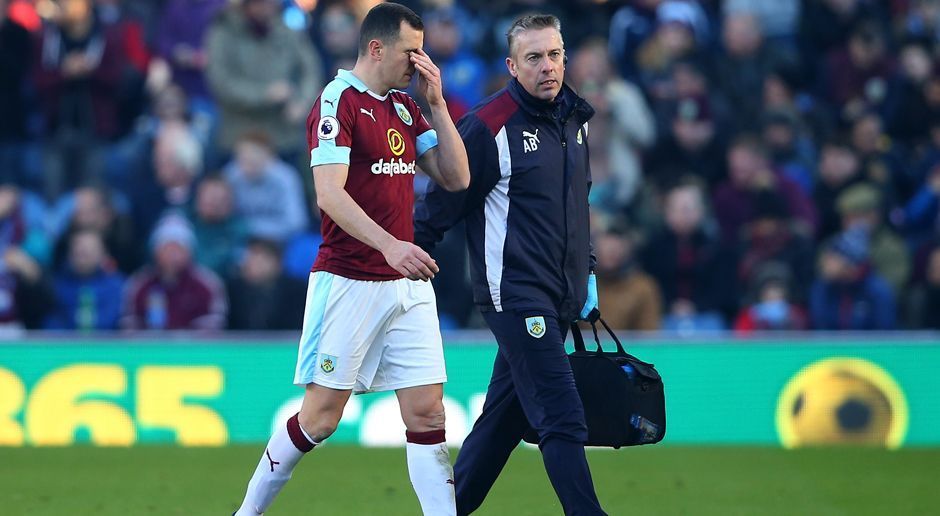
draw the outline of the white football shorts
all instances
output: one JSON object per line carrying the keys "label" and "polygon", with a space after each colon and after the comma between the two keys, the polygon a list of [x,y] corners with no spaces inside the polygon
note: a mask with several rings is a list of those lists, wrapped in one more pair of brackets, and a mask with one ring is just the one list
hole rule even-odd
{"label": "white football shorts", "polygon": [[316,384],[340,390],[352,390],[357,393],[391,390],[446,382],[446,373],[434,291],[431,283],[406,279],[387,281],[366,281],[349,279],[323,271],[310,273],[304,319],[294,380],[297,385]]}

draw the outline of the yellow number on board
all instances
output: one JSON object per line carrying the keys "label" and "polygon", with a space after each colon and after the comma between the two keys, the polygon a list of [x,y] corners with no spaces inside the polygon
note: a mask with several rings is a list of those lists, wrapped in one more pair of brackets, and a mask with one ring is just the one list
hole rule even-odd
{"label": "yellow number on board", "polygon": [[22,381],[13,373],[5,369],[0,368],[0,446],[21,446],[24,442],[24,436],[22,427],[14,418],[22,408],[25,398],[25,388]]}
{"label": "yellow number on board", "polygon": [[226,444],[228,440],[227,428],[222,418],[211,408],[187,403],[185,398],[190,397],[208,398],[218,396],[223,391],[223,374],[220,368],[211,366],[199,367],[191,367],[143,366],[137,372],[137,395],[136,402],[138,423],[143,427],[169,429],[176,433],[177,442],[185,446],[217,446]]}
{"label": "yellow number on board", "polygon": [[82,399],[93,396],[121,396],[126,394],[127,378],[123,367],[115,365],[89,365],[83,364],[63,367],[47,374],[35,385],[30,396],[25,417],[25,424],[30,443],[37,445],[69,445],[74,443],[76,430],[83,427],[89,432],[91,444],[107,446],[126,446],[135,443],[136,435],[134,423],[125,409],[110,401]]}

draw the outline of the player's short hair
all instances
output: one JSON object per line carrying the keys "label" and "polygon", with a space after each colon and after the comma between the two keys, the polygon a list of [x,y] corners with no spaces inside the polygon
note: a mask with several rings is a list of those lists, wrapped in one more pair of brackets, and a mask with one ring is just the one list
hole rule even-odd
{"label": "player's short hair", "polygon": [[507,42],[509,53],[512,56],[514,41],[519,34],[530,30],[537,30],[549,28],[554,28],[561,34],[561,25],[560,21],[556,16],[548,14],[530,14],[521,16],[514,21],[506,33]]}
{"label": "player's short hair", "polygon": [[397,42],[400,36],[401,23],[404,22],[414,29],[420,31],[424,31],[424,25],[420,17],[412,10],[401,4],[388,2],[378,4],[369,11],[362,23],[360,30],[358,55],[365,55],[368,51],[368,43],[373,39],[381,41],[387,45]]}

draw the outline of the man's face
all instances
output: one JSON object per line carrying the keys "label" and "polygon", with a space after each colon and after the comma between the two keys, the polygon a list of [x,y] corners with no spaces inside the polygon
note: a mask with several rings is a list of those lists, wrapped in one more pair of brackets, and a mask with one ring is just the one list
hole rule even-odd
{"label": "man's face", "polygon": [[766,165],[760,156],[746,148],[738,146],[731,149],[728,156],[729,175],[732,182],[735,186],[742,187],[749,186],[756,176],[760,169]]}
{"label": "man's face", "polygon": [[224,221],[230,216],[233,207],[233,203],[231,191],[227,185],[220,181],[210,181],[202,184],[197,192],[196,209],[200,218],[205,221],[210,223]]}
{"label": "man's face", "polygon": [[84,232],[78,234],[72,238],[69,256],[71,265],[74,271],[81,276],[86,276],[95,272],[101,264],[105,254],[105,250],[100,236],[90,232]]}
{"label": "man's face", "polygon": [[75,195],[75,211],[73,217],[74,221],[77,227],[104,231],[110,222],[110,216],[111,214],[106,201],[99,192],[93,189],[84,188],[77,191]]}
{"label": "man's face", "polygon": [[155,251],[156,265],[161,274],[167,276],[174,276],[184,269],[190,264],[191,256],[191,252],[188,247],[174,241],[168,241],[159,246]]}
{"label": "man's face", "polygon": [[273,158],[272,153],[263,145],[251,140],[242,140],[236,144],[235,151],[235,158],[244,177],[250,180],[254,180],[263,176],[267,166]]}
{"label": "man's face", "polygon": [[692,234],[701,225],[704,218],[704,207],[702,203],[701,195],[695,187],[681,187],[673,190],[667,195],[665,207],[665,219],[668,226],[678,235],[685,236]]}
{"label": "man's face", "polygon": [[400,26],[399,37],[393,44],[385,44],[380,65],[381,75],[386,86],[392,89],[406,89],[417,72],[410,58],[412,53],[423,47],[424,36],[423,32],[412,28],[408,23],[403,21]]}
{"label": "man's face", "polygon": [[819,167],[820,176],[825,183],[831,186],[836,186],[843,183],[856,174],[859,166],[859,161],[855,154],[847,148],[834,146],[828,146],[823,148],[820,160]]}
{"label": "man's face", "polygon": [[560,32],[552,27],[543,29],[523,31],[515,36],[513,46],[510,50],[511,56],[505,60],[511,75],[516,78],[523,87],[530,95],[543,100],[552,100],[559,94],[564,78],[564,46]]}

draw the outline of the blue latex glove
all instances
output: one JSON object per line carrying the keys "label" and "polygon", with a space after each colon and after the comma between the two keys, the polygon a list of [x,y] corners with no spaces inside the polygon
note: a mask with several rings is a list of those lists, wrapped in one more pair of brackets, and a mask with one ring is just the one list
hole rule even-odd
{"label": "blue latex glove", "polygon": [[598,299],[596,279],[596,275],[592,273],[588,275],[587,294],[587,298],[583,308],[580,314],[580,320],[592,320],[592,311],[598,310]]}

